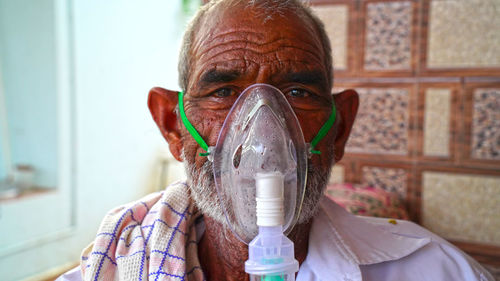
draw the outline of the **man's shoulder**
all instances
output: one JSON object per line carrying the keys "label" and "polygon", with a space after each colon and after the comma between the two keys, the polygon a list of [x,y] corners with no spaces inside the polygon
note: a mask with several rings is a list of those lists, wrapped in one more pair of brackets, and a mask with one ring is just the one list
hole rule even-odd
{"label": "man's shoulder", "polygon": [[[332,206],[333,202],[323,202],[323,211],[336,213],[328,219],[334,227],[354,228],[343,236],[345,244],[351,248],[350,250],[355,252],[359,245],[369,245],[357,254],[362,259],[364,255],[373,256],[393,256],[379,261],[374,258],[365,262],[359,263],[363,276],[363,280],[440,280],[478,280],[485,281],[494,279],[481,265],[465,253],[444,239],[423,227],[411,221],[361,216],[356,216],[346,213],[337,206]],[[346,231],[338,228],[339,233]],[[415,241],[422,241],[417,246]]]}
{"label": "man's shoulder", "polygon": [[415,237],[422,238],[426,237],[432,239],[432,241],[440,243],[449,244],[446,240],[434,233],[414,222],[406,220],[393,219],[389,218],[385,218],[362,216],[356,216],[366,222],[375,225],[383,230],[388,231],[395,234],[408,236],[409,237]]}
{"label": "man's shoulder", "polygon": [[[362,217],[365,221],[376,225],[394,234],[405,237],[430,238],[431,242],[425,246],[411,254],[398,260],[391,261],[391,271],[395,272],[400,271],[401,274],[411,272],[419,272],[419,276],[429,275],[437,280],[479,280],[484,281],[493,279],[483,267],[472,258],[455,246],[441,237],[425,228],[411,221],[368,217]],[[379,265],[367,266],[363,271],[367,273],[375,273],[381,270],[387,270],[380,268],[388,265]]]}
{"label": "man's shoulder", "polygon": [[[405,257],[384,263],[362,266],[362,271],[364,276],[371,276],[376,278],[367,278],[367,280],[377,280],[382,276],[388,274],[396,276],[405,276],[405,280],[444,280],[457,281],[461,280],[474,281],[492,281],[494,280],[490,273],[482,267],[479,263],[456,247],[449,243],[440,241],[443,239],[432,239],[432,241],[423,247]],[[392,279],[383,279],[386,280],[394,280]]]}

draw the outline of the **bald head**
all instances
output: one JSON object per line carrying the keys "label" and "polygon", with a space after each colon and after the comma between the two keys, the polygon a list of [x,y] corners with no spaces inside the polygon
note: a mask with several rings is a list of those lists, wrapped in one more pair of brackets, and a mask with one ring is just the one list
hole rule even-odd
{"label": "bald head", "polygon": [[[215,25],[206,25],[207,21],[217,21],[219,27],[224,28],[224,23],[231,17],[236,17],[234,11],[243,10],[250,12],[252,18],[259,18],[263,24],[278,17],[284,18],[293,15],[295,20],[302,21],[311,25],[312,29],[308,34],[301,35],[315,36],[319,43],[324,54],[324,65],[326,69],[329,88],[331,88],[333,81],[333,74],[330,43],[321,20],[314,15],[310,9],[298,0],[213,0],[201,7],[190,23],[184,35],[180,55],[178,67],[179,75],[179,83],[182,90],[186,92],[191,73],[191,69],[193,62],[193,45],[195,40],[201,37],[209,37],[211,33],[210,28]],[[267,25],[267,29],[273,29],[277,26]],[[208,26],[209,28],[203,28]]]}

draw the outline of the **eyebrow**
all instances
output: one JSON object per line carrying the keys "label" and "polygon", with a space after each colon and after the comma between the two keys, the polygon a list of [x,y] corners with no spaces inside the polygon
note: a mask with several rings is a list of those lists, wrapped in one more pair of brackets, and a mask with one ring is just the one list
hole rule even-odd
{"label": "eyebrow", "polygon": [[219,83],[230,82],[236,80],[241,75],[239,71],[233,70],[228,71],[226,70],[220,70],[212,69],[202,74],[200,81],[203,87],[204,86],[209,85],[215,83]]}
{"label": "eyebrow", "polygon": [[288,73],[284,76],[286,80],[291,82],[298,83],[306,85],[324,85],[325,81],[325,78],[323,72],[319,71],[302,71],[300,72],[294,72]]}

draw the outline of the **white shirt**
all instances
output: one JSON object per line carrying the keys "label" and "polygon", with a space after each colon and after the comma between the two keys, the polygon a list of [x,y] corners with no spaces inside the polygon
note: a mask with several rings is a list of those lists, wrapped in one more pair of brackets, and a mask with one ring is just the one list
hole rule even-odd
{"label": "white shirt", "polygon": [[[300,267],[296,280],[301,281],[472,281],[494,281],[493,276],[475,261],[457,248],[431,232],[411,222],[398,220],[396,224],[392,224],[386,219],[354,216],[327,198],[323,198],[320,203],[320,209],[312,224],[307,257]],[[58,278],[59,281],[82,281],[79,266]]]}
{"label": "white shirt", "polygon": [[308,254],[298,273],[297,281],[436,281],[462,281],[485,280],[494,281],[493,277],[473,259],[454,246],[436,235],[412,222],[398,220],[396,225],[392,224],[386,219],[354,216],[328,199],[323,198],[321,202],[321,208],[313,223],[310,235]]}

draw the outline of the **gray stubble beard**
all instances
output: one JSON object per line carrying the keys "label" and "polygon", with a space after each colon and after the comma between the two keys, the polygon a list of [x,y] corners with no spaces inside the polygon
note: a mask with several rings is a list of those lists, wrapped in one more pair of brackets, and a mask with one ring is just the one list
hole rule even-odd
{"label": "gray stubble beard", "polygon": [[[185,156],[184,151],[182,151],[182,157],[192,198],[200,212],[227,227],[228,225],[224,211],[223,205],[220,201],[216,191],[215,182],[213,175],[212,162],[206,160],[199,170],[195,168],[195,163],[188,160]],[[329,165],[329,169],[325,169],[314,167],[309,161],[305,195],[303,200],[301,212],[296,224],[306,223],[315,215],[319,207],[319,203],[327,184],[330,174],[330,167],[334,165]]]}

